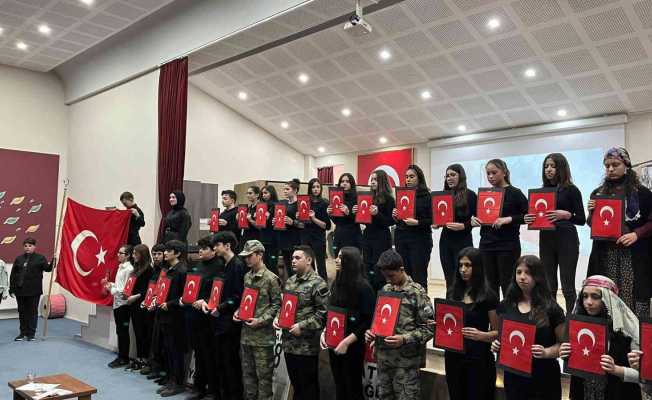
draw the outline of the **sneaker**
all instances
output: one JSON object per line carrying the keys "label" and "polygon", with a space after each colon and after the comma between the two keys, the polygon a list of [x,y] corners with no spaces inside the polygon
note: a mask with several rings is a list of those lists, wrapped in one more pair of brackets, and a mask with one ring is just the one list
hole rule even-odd
{"label": "sneaker", "polygon": [[107,365],[110,367],[108,368],[118,368],[123,367],[128,364],[128,361],[120,358],[117,358]]}
{"label": "sneaker", "polygon": [[131,360],[125,368],[126,371],[133,371],[136,366],[136,360]]}
{"label": "sneaker", "polygon": [[133,371],[137,371],[141,370],[144,366],[143,362],[138,360],[136,360],[133,368],[130,369]]}
{"label": "sneaker", "polygon": [[160,393],[161,397],[170,397],[185,392],[185,387],[181,385],[176,384],[174,385],[169,387],[164,390]]}
{"label": "sneaker", "polygon": [[28,336],[26,340],[29,341],[36,341],[36,340],[35,336]]}
{"label": "sneaker", "polygon": [[148,375],[152,373],[152,369],[151,366],[145,364],[141,370],[140,369],[140,374],[143,375]]}
{"label": "sneaker", "polygon": [[15,337],[14,341],[24,341],[26,337],[25,336],[21,334],[16,337]]}

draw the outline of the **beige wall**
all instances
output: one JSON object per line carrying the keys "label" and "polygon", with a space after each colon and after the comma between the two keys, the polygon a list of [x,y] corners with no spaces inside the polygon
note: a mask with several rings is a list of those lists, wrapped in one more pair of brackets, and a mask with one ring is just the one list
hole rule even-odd
{"label": "beige wall", "polygon": [[626,145],[633,163],[637,163],[652,160],[652,113],[644,113],[630,116],[629,121],[626,125],[625,130],[625,137]]}

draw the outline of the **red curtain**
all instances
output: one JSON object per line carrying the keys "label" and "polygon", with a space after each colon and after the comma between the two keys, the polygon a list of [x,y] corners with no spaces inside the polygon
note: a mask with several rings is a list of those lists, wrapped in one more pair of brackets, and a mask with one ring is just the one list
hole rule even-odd
{"label": "red curtain", "polygon": [[326,166],[328,167],[324,167],[318,168],[317,175],[318,178],[322,184],[333,184],[333,167],[331,166]]}
{"label": "red curtain", "polygon": [[[160,209],[163,217],[170,211],[169,194],[176,190],[182,190],[183,186],[185,156],[186,136],[188,77],[188,59],[184,58],[169,62],[160,68],[158,99],[158,184]],[[164,222],[163,218],[160,224],[157,242],[161,240]]]}

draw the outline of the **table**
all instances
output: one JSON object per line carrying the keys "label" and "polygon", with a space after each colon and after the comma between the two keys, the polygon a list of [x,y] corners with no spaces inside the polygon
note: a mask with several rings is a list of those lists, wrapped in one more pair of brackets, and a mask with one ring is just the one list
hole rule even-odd
{"label": "table", "polygon": [[[35,378],[33,382],[41,383],[59,384],[58,388],[68,390],[72,392],[71,394],[60,396],[56,396],[48,397],[47,400],[60,400],[76,398],[80,400],[91,400],[91,395],[97,393],[97,389],[67,374],[58,374],[49,376]],[[17,390],[15,389],[28,383],[27,379],[22,379],[8,382],[8,386],[14,391],[13,400],[33,400],[34,392]]]}

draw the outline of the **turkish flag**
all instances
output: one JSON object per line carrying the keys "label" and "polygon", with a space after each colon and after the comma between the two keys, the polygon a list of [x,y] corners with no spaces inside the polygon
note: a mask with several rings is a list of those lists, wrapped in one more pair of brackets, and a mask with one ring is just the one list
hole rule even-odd
{"label": "turkish flag", "polygon": [[465,352],[464,337],[461,330],[464,328],[464,304],[460,302],[455,302],[442,299],[435,299],[435,329],[434,346],[448,350],[461,353]]}
{"label": "turkish flag", "polygon": [[242,296],[242,298],[239,309],[239,318],[244,321],[248,321],[254,318],[256,305],[259,292],[259,289],[251,287],[245,286]]}
{"label": "turkish flag", "polygon": [[171,279],[166,276],[159,276],[159,282],[157,288],[156,299],[156,303],[159,305],[166,302],[169,292],[171,284]]}
{"label": "turkish flag", "polygon": [[329,306],[328,308],[325,332],[325,340],[328,347],[334,349],[340,344],[345,337],[346,327],[347,311],[346,309],[333,306]]}
{"label": "turkish flag", "polygon": [[186,304],[190,304],[194,303],[197,299],[201,284],[201,276],[197,274],[187,274],[182,297],[182,303]]}
{"label": "turkish flag", "polygon": [[211,293],[207,307],[211,310],[215,310],[221,303],[221,298],[224,285],[224,280],[219,278],[215,278],[211,289]]}
{"label": "turkish flag", "polygon": [[286,329],[290,329],[294,325],[296,316],[298,301],[298,293],[290,291],[284,291],[282,295],[281,307],[279,315],[278,322],[279,327]]}
{"label": "turkish flag", "polygon": [[287,230],[286,225],[285,218],[287,214],[287,208],[286,204],[282,203],[277,203],[274,207],[274,223],[273,230]]}
{"label": "turkish flag", "polygon": [[567,326],[568,332],[568,338],[571,348],[571,352],[566,364],[566,371],[571,374],[585,378],[593,376],[603,376],[607,373],[601,368],[600,361],[601,356],[607,353],[607,329],[606,320],[580,315],[570,315]]}
{"label": "turkish flag", "polygon": [[624,217],[624,203],[623,199],[619,197],[600,195],[595,195],[590,198],[595,200],[595,207],[593,210],[591,218],[591,238],[599,240],[616,240],[623,235]]}
{"label": "turkish flag", "polygon": [[531,377],[532,371],[532,355],[531,346],[535,344],[536,324],[527,320],[503,318],[501,322],[500,341],[500,350],[498,358],[498,365],[508,371],[522,376]]}
{"label": "turkish flag", "polygon": [[400,308],[402,296],[399,293],[380,291],[378,294],[371,330],[376,336],[383,337],[393,336],[400,312]]}
{"label": "turkish flag", "polygon": [[123,290],[124,295],[128,297],[132,295],[133,291],[136,281],[137,277],[133,274],[130,274]]}
{"label": "turkish flag", "polygon": [[248,215],[248,206],[246,205],[239,205],[238,208],[237,212],[237,216],[238,228],[241,229],[248,229],[249,227],[249,222],[247,217]]}
{"label": "turkish flag", "polygon": [[640,340],[640,350],[643,351],[640,362],[640,381],[647,384],[652,383],[652,320],[648,319],[646,320],[640,320],[639,327],[640,332],[639,336]]}
{"label": "turkish flag", "polygon": [[156,295],[157,290],[156,289],[156,282],[152,281],[148,282],[148,286],[145,297],[143,302],[143,306],[147,308],[151,306],[154,299]]}
{"label": "turkish flag", "polygon": [[300,221],[310,221],[311,201],[309,195],[297,195],[297,219]]}
{"label": "turkish flag", "polygon": [[344,192],[338,187],[329,187],[329,204],[332,210],[330,215],[336,217],[344,215],[340,208],[341,205],[344,204]]}
{"label": "turkish flag", "polygon": [[504,189],[500,188],[478,188],[478,197],[476,217],[480,220],[483,225],[492,225],[501,214],[502,210],[504,193]]}
{"label": "turkish flag", "polygon": [[59,264],[57,270],[56,281],[76,297],[99,305],[111,305],[113,301],[112,295],[103,288],[102,280],[106,279],[114,281],[118,263],[117,254],[120,247],[126,243],[131,212],[124,210],[99,210],[85,206],[68,198],[61,236]]}
{"label": "turkish flag", "polygon": [[396,187],[396,208],[398,213],[397,217],[400,221],[408,218],[415,218],[415,201],[416,191],[414,188],[400,187]]}
{"label": "turkish flag", "polygon": [[554,223],[549,220],[546,214],[547,212],[557,210],[556,202],[557,192],[556,188],[542,188],[540,189],[530,189],[528,192],[528,199],[529,207],[528,214],[531,214],[535,216],[534,222],[528,225],[528,230],[554,230],[556,227]]}
{"label": "turkish flag", "polygon": [[359,184],[364,185],[369,185],[371,175],[374,171],[379,170],[386,172],[389,178],[389,182],[392,187],[396,187],[405,185],[405,173],[412,162],[413,158],[413,148],[398,150],[377,152],[358,156],[358,171],[357,175]]}
{"label": "turkish flag", "polygon": [[365,344],[365,348],[364,361],[368,363],[375,363],[376,361],[374,352],[374,348],[372,346],[373,342],[368,342],[366,343]]}
{"label": "turkish flag", "polygon": [[211,233],[215,233],[219,231],[219,218],[220,210],[218,209],[212,209],[210,214],[209,229]]}
{"label": "turkish flag", "polygon": [[452,191],[435,191],[431,192],[432,214],[433,225],[438,226],[444,226],[448,223],[454,222],[454,208],[453,195]]}
{"label": "turkish flag", "polygon": [[372,217],[370,209],[371,205],[373,205],[373,197],[371,192],[358,192],[357,197],[357,212],[355,216],[355,222],[363,224],[370,224],[372,221]]}
{"label": "turkish flag", "polygon": [[264,228],[266,227],[267,217],[268,207],[266,203],[260,203],[256,204],[256,212],[255,216],[256,226],[259,228]]}

